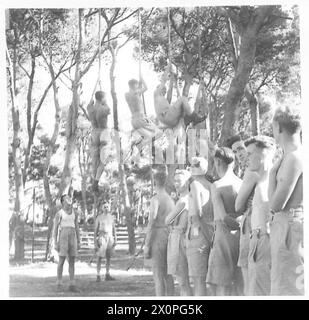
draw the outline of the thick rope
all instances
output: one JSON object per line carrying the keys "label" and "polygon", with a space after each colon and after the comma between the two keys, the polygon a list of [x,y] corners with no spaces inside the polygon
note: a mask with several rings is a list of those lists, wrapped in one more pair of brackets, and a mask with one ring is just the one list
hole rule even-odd
{"label": "thick rope", "polygon": [[171,43],[170,26],[170,9],[171,8],[167,7],[167,23],[168,39],[168,62],[170,66],[171,64]]}
{"label": "thick rope", "polygon": [[[138,14],[138,20],[139,38],[139,81],[141,82],[142,73],[141,72],[141,49],[142,31],[141,20],[141,16],[140,12],[141,10],[139,7]],[[142,94],[143,105],[144,109],[144,114],[147,115],[146,112],[146,108],[145,103],[144,94]]]}
{"label": "thick rope", "polygon": [[99,51],[98,50],[99,57],[99,63],[98,80],[100,90],[102,90],[101,83],[101,9],[100,7],[98,11],[99,13],[99,30],[98,34],[99,40],[99,49],[98,47]]}

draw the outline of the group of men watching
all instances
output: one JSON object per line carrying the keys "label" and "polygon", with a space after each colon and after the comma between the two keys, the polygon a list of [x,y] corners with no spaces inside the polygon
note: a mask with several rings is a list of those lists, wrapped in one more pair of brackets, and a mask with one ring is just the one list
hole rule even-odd
{"label": "group of men watching", "polygon": [[[199,157],[192,159],[190,170],[175,170],[175,186],[178,196],[176,203],[165,190],[167,175],[165,170],[157,170],[154,175],[156,193],[151,202],[144,253],[146,261],[152,264],[156,295],[174,295],[174,275],[180,287],[180,294],[185,296],[192,295],[299,295],[304,294],[303,243],[303,180],[301,144],[301,125],[299,112],[289,107],[276,109],[272,124],[274,138],[262,135],[253,137],[243,141],[238,136],[228,140],[227,146],[217,148],[214,155],[214,163],[217,179],[212,184],[207,178],[208,161],[204,158]],[[276,150],[276,142],[284,154],[274,161]],[[235,154],[238,164],[235,168]],[[193,293],[190,283],[190,278],[193,285]]]}

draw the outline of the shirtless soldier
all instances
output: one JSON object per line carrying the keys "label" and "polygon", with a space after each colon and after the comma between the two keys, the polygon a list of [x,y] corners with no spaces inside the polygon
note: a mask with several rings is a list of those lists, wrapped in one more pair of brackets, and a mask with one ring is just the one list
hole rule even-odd
{"label": "shirtless soldier", "polygon": [[245,141],[249,163],[249,169],[253,172],[257,173],[258,179],[255,188],[252,204],[251,227],[251,231],[249,245],[248,270],[248,295],[252,296],[259,295],[263,295],[265,296],[270,294],[270,263],[271,265],[270,249],[269,234],[267,228],[267,222],[269,218],[269,201],[267,191],[268,193],[269,174],[275,152],[275,144],[274,139],[266,136],[256,136]]}
{"label": "shirtless soldier", "polygon": [[109,133],[106,132],[107,126],[108,116],[110,113],[110,109],[107,104],[105,96],[105,93],[101,91],[97,91],[95,94],[95,103],[90,103],[87,107],[88,115],[92,126],[91,139],[91,153],[92,157],[93,179],[94,177],[93,187],[94,191],[98,191],[98,184],[105,165],[106,157],[104,153],[105,150],[101,150],[108,144],[110,139],[107,139]]}
{"label": "shirtless soldier", "polygon": [[171,106],[165,95],[167,91],[165,85],[168,79],[170,72],[170,66],[167,67],[162,77],[161,82],[157,87],[154,92],[154,104],[157,117],[160,122],[168,128],[173,128],[177,126],[181,118],[186,116],[187,120],[186,123],[191,123],[196,124],[204,121],[207,116],[200,116],[194,111],[194,107],[189,104],[187,97],[181,95]]}
{"label": "shirtless soldier", "polygon": [[271,253],[271,295],[304,295],[304,289],[303,284],[300,280],[303,275],[303,258],[302,254],[303,246],[303,173],[302,163],[301,130],[300,112],[290,107],[285,107],[276,109],[272,123],[274,136],[276,141],[283,150],[283,158],[275,164],[271,170],[270,175],[269,187],[268,191],[272,216],[270,233]]}
{"label": "shirtless soldier", "polygon": [[145,116],[144,106],[142,98],[142,94],[148,89],[145,82],[142,77],[140,82],[134,79],[129,80],[128,84],[129,86],[129,91],[125,94],[125,98],[128,105],[130,109],[132,118],[131,119],[131,123],[133,128],[138,131],[138,133],[148,141],[149,141],[158,134],[158,129],[156,125],[149,119]]}
{"label": "shirtless soldier", "polygon": [[175,206],[174,202],[165,190],[165,185],[167,177],[166,172],[159,169],[154,175],[154,178],[156,190],[156,195],[151,199],[149,216],[149,220],[147,228],[144,250],[145,259],[151,259],[152,268],[155,286],[156,296],[172,296],[174,293],[174,285],[173,276],[167,274],[167,256],[168,234],[168,228],[165,222],[167,215],[173,211]]}
{"label": "shirtless soldier", "polygon": [[230,295],[236,281],[237,271],[237,264],[239,249],[239,235],[237,231],[232,231],[225,222],[226,215],[235,215],[235,201],[241,185],[242,180],[237,177],[233,172],[234,162],[234,155],[231,149],[223,147],[217,149],[215,153],[214,162],[217,173],[220,178],[212,184],[211,193],[212,200],[214,211],[214,215],[215,231],[209,259],[209,268],[207,276],[207,281],[211,286],[214,295]]}
{"label": "shirtless soldier", "polygon": [[101,268],[101,264],[102,258],[106,257],[106,271],[105,280],[107,281],[112,280],[116,280],[110,276],[110,271],[111,257],[117,242],[116,231],[115,227],[114,216],[110,212],[110,207],[108,203],[104,201],[102,211],[97,217],[95,221],[94,238],[95,251],[97,254],[97,282],[101,282],[100,272]]}
{"label": "shirtless soldier", "polygon": [[171,225],[171,230],[169,234],[167,254],[168,274],[175,275],[180,287],[180,296],[191,296],[192,294],[190,286],[188,267],[188,260],[186,255],[185,236],[187,228],[188,212],[188,181],[190,177],[189,171],[185,170],[177,170],[174,179],[176,191],[179,195],[179,198],[176,203],[175,209],[167,216],[165,221],[167,225]]}
{"label": "shirtless soldier", "polygon": [[189,188],[188,226],[187,231],[187,255],[189,266],[189,274],[192,278],[194,283],[194,296],[204,296],[207,294],[206,289],[206,278],[208,270],[208,263],[211,241],[213,234],[213,225],[211,224],[213,216],[210,193],[211,185],[209,181],[205,177],[208,167],[208,163],[206,159],[201,157],[194,157],[190,167],[192,176]]}

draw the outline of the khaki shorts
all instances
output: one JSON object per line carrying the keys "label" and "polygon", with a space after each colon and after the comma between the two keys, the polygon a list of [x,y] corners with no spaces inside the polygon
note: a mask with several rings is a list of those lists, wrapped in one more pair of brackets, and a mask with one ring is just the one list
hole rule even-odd
{"label": "khaki shorts", "polygon": [[279,212],[275,214],[271,223],[270,239],[271,251],[271,295],[304,295],[303,273],[304,269],[303,252],[303,211],[299,211],[294,213],[290,212]]}
{"label": "khaki shorts", "polygon": [[239,256],[237,264],[240,267],[248,267],[249,246],[250,233],[251,225],[251,215],[247,215],[247,211],[243,216],[241,222],[240,232],[239,251]]}
{"label": "khaki shorts", "polygon": [[261,232],[257,230],[254,230],[251,235],[250,240],[249,247],[248,280],[249,280],[248,287],[248,294],[252,296],[259,295],[265,296],[270,294],[270,273],[271,263],[270,246],[269,235],[265,232]]}
{"label": "khaki shorts", "polygon": [[223,221],[215,221],[215,231],[211,251],[210,250],[209,263],[207,277],[207,283],[220,286],[229,286],[236,282],[237,274],[238,270],[237,267],[237,263],[239,251],[239,232],[233,234],[228,228]]}
{"label": "khaki shorts", "polygon": [[169,235],[167,254],[168,274],[174,275],[180,277],[180,278],[184,277],[188,277],[188,262],[186,254],[185,240],[185,236],[181,232],[173,230]]}
{"label": "khaki shorts", "polygon": [[[186,242],[186,253],[188,261],[189,272],[189,276],[194,277],[206,277],[208,268],[208,264],[210,248],[210,242],[206,239],[201,230],[201,226],[195,226],[191,225],[191,229],[189,229],[189,238]],[[202,252],[198,249],[203,248]],[[199,231],[193,231],[194,229]]]}
{"label": "khaki shorts", "polygon": [[68,257],[73,257],[77,256],[77,240],[75,228],[67,227],[60,229],[59,242],[59,256],[63,257],[70,256]]}
{"label": "khaki shorts", "polygon": [[97,256],[102,258],[106,257],[107,254],[111,255],[113,253],[114,245],[114,239],[112,235],[106,234],[100,234],[98,238],[98,245]]}

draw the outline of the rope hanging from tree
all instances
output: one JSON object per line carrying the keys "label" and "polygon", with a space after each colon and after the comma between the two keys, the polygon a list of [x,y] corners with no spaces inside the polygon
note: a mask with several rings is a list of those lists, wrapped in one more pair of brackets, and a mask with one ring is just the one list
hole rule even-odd
{"label": "rope hanging from tree", "polygon": [[171,40],[170,23],[170,9],[171,8],[167,7],[167,23],[168,39],[168,63],[171,67]]}
{"label": "rope hanging from tree", "polygon": [[[141,82],[142,75],[141,70],[141,46],[142,34],[141,17],[141,10],[139,7],[138,12],[138,21],[139,39],[139,81]],[[144,95],[142,92],[142,96],[144,111],[145,115],[147,115],[146,113],[146,109]]]}
{"label": "rope hanging from tree", "polygon": [[98,35],[99,39],[98,43],[99,43],[98,51],[99,59],[99,64],[98,77],[98,81],[100,90],[102,90],[101,85],[101,9],[100,7],[98,11],[99,15],[99,20],[98,24],[99,26],[99,30]]}

